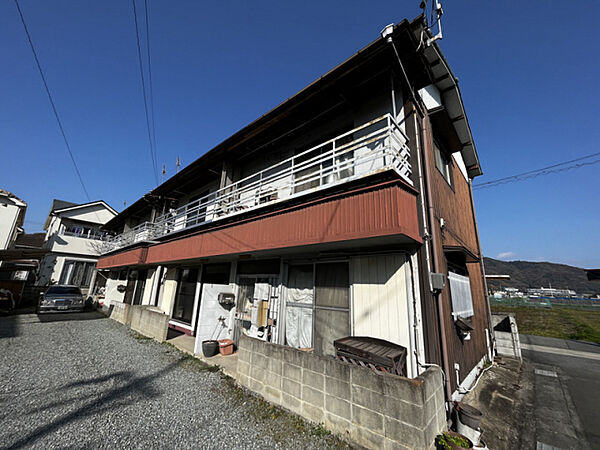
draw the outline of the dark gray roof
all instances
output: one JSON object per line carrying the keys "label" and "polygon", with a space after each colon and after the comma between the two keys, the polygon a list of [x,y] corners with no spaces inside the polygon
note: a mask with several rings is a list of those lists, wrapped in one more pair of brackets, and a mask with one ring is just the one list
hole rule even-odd
{"label": "dark gray roof", "polygon": [[19,234],[16,239],[13,245],[14,247],[18,247],[23,248],[23,247],[34,248],[42,248],[45,239],[46,233],[31,233],[29,234],[25,233],[23,234]]}
{"label": "dark gray roof", "polygon": [[62,200],[57,199],[53,199],[53,200],[51,208],[51,212],[57,210],[61,209],[78,205],[77,203],[70,202]]}
{"label": "dark gray roof", "polygon": [[26,202],[18,197],[14,194],[6,190],[0,188],[0,194],[3,195],[4,195],[10,198],[13,198],[23,203],[27,203]]}

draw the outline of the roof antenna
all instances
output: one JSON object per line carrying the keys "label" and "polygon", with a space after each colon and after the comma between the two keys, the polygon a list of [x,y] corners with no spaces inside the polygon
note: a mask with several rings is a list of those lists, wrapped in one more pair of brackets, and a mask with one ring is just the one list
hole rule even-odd
{"label": "roof antenna", "polygon": [[165,164],[163,164],[162,169],[162,182],[164,182],[165,177],[166,173],[166,169]]}
{"label": "roof antenna", "polygon": [[[426,43],[427,46],[431,45],[434,42],[443,38],[442,31],[441,16],[442,18],[443,12],[441,2],[438,0],[434,0],[434,5],[433,9],[432,14],[434,13],[436,17],[435,21],[430,25],[429,24],[428,29],[431,33],[432,28],[437,24],[438,26],[438,33],[434,36],[428,39]],[[425,12],[428,0],[423,0],[420,4],[420,8]],[[427,19],[427,15],[425,13],[425,19]]]}
{"label": "roof antenna", "polygon": [[179,156],[177,156],[176,163],[176,172],[177,174],[180,168],[181,164]]}

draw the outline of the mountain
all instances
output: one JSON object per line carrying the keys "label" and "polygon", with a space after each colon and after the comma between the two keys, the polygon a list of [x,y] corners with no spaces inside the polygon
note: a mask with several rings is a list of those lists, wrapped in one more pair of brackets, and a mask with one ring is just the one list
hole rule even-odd
{"label": "mountain", "polygon": [[600,281],[589,281],[584,269],[567,265],[545,262],[513,261],[500,261],[495,259],[484,257],[485,270],[487,275],[510,275],[511,280],[487,280],[488,289],[493,290],[508,287],[513,287],[521,289],[547,287],[575,290],[579,294],[600,294]]}

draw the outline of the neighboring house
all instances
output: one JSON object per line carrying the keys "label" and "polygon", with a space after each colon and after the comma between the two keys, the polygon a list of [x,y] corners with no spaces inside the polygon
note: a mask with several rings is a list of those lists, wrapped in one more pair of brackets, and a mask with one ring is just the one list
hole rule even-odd
{"label": "neighboring house", "polygon": [[106,238],[106,232],[101,230],[101,226],[116,216],[117,212],[102,200],[83,204],[77,204],[60,200],[54,200],[44,226],[46,232],[44,246],[48,252],[41,262],[39,273],[38,285],[61,284],[68,284],[80,286],[83,292],[87,293],[94,280],[96,263],[103,243]]}
{"label": "neighboring house", "polygon": [[[31,285],[35,284],[40,261],[47,251],[44,248],[46,233],[23,233],[18,235],[17,239],[13,242],[9,250],[5,252],[8,261],[4,265],[13,267],[14,270],[10,279],[24,281]],[[0,260],[2,256],[0,253]]]}
{"label": "neighboring house", "polygon": [[10,292],[10,296],[14,300],[13,305],[18,305],[20,301],[23,289],[24,282],[21,278],[27,275],[27,271],[22,271],[22,265],[15,264],[12,260],[14,255],[10,254],[16,240],[24,233],[23,226],[26,212],[27,204],[22,200],[12,193],[0,188],[0,290],[5,293]]}
{"label": "neighboring house", "polygon": [[[168,315],[170,326],[196,337],[196,353],[200,353],[202,340],[231,337],[239,344],[247,341],[246,335],[325,356],[334,356],[334,340],[348,335],[373,336],[407,348],[406,375],[414,379],[433,364],[444,368],[447,406],[471,385],[491,350],[489,311],[471,188],[471,179],[482,174],[457,82],[437,44],[423,44],[430,36],[421,19],[396,25],[392,35],[403,65],[388,42],[380,38],[208,152],[109,221],[104,228],[118,235],[109,241],[97,266],[108,275],[105,303],[124,310],[141,309],[121,305],[153,305]],[[262,373],[269,364],[261,358],[256,373]],[[324,360],[316,358],[310,367],[317,371]],[[256,391],[269,384],[264,378],[256,383]]]}
{"label": "neighboring house", "polygon": [[26,212],[27,204],[22,200],[13,194],[3,189],[0,189],[0,250],[8,249],[20,233],[23,233],[23,225]]}

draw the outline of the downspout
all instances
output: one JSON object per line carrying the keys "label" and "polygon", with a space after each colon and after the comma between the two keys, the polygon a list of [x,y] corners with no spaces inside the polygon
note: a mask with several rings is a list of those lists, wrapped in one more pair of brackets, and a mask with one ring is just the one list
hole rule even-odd
{"label": "downspout", "polygon": [[486,278],[485,277],[485,270],[478,229],[478,225],[475,212],[472,184],[472,180],[469,180],[469,190],[471,207],[475,230],[476,241],[479,253],[481,275],[484,291],[484,295],[488,319],[488,331],[490,339],[491,349],[489,356],[492,358],[490,362],[492,362],[495,351],[495,337],[492,325],[491,308],[490,308],[488,291]]}
{"label": "downspout", "polygon": [[[424,169],[421,166],[421,159],[419,158],[420,171],[425,182],[425,194],[427,198],[427,213],[429,225],[431,232],[426,238],[431,241],[431,257],[434,274],[440,272],[438,259],[436,255],[437,241],[435,233],[432,228],[433,224],[435,223],[433,206],[431,202],[431,194],[432,190],[428,170],[430,166],[430,160],[428,152],[424,145],[419,145],[423,157]],[[442,360],[446,380],[445,387],[447,401],[451,401],[452,393],[449,381],[451,372],[448,358],[444,308],[442,304],[441,293],[432,291],[433,295],[436,301],[438,313],[438,325],[439,325]],[[423,119],[424,128],[428,130],[429,118],[425,112]],[[420,127],[417,130],[423,142],[422,135],[425,130]]]}

